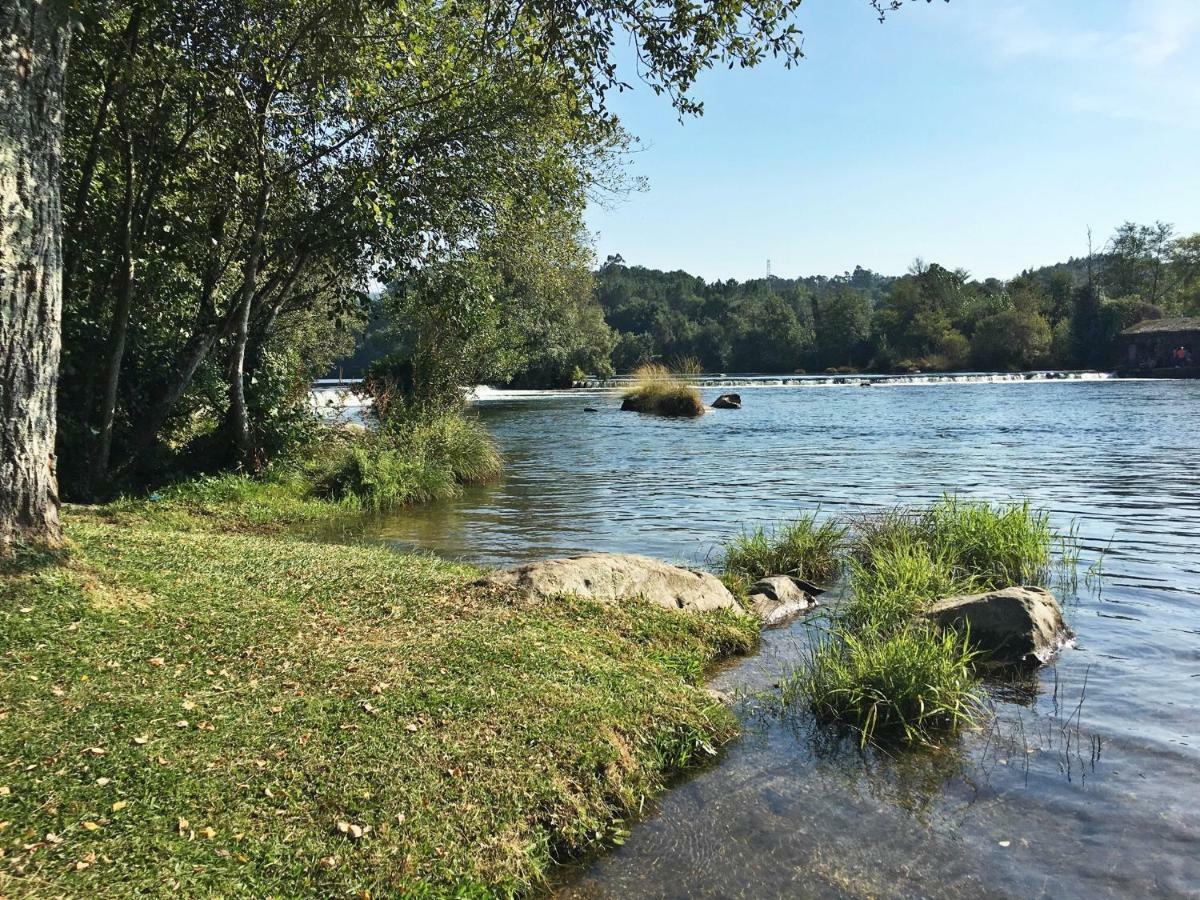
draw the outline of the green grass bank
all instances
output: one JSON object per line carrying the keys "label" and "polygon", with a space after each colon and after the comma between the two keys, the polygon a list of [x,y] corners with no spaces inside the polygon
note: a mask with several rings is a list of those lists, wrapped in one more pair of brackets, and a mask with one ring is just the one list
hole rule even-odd
{"label": "green grass bank", "polygon": [[329,516],[334,504],[299,499],[285,479],[262,486],[226,477],[146,502],[66,512],[69,552],[57,557],[23,557],[0,572],[0,895],[426,896],[515,894],[537,885],[553,859],[620,836],[622,824],[681,767],[707,756],[735,734],[735,719],[704,692],[701,673],[722,656],[747,650],[757,638],[754,623],[732,615],[684,616],[637,604],[614,608],[581,601],[532,602],[485,593],[472,586],[477,571],[424,556],[304,540],[281,528]]}

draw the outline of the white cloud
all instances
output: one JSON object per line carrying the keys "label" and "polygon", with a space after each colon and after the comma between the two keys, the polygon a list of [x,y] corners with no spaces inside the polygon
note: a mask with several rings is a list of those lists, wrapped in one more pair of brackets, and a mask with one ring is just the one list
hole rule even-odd
{"label": "white cloud", "polygon": [[1151,121],[1195,128],[1200,114],[1200,0],[1125,0],[1121,5],[1093,0],[1067,3],[1044,2],[973,7],[971,29],[999,65],[1010,66],[1017,61],[1031,65],[1042,64],[1054,73],[1039,84],[1039,90],[1070,110],[1106,115],[1115,118]]}
{"label": "white cloud", "polygon": [[1178,56],[1198,42],[1200,35],[1200,3],[1195,0],[1136,0],[1136,18],[1141,21],[1127,40],[1134,59],[1144,67],[1158,67]]}

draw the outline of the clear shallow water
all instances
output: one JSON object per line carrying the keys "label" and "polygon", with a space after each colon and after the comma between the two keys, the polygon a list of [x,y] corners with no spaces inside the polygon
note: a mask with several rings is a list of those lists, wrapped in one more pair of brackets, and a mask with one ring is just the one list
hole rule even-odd
{"label": "clear shallow water", "polygon": [[[711,765],[666,794],[634,828],[624,846],[563,871],[555,890],[563,897],[996,896],[1001,897],[1200,896],[1200,382],[1102,381],[918,386],[742,389],[745,408],[684,422],[620,413],[613,395],[579,393],[491,403],[479,411],[507,454],[507,478],[454,501],[371,523],[370,538],[496,565],[583,550],[635,551],[688,563],[705,562],[718,542],[745,525],[772,522],[818,506],[830,515],[935,498],[945,491],[989,499],[1029,496],[1064,525],[1075,520],[1086,546],[1084,569],[1109,545],[1100,578],[1066,603],[1078,645],[1024,684],[991,686],[998,722],[990,732],[967,735],[950,752],[863,757],[814,728],[803,712],[780,718],[742,702],[745,735]],[[719,674],[717,687],[748,692],[771,686],[807,643],[804,622],[766,634],[762,653]]]}

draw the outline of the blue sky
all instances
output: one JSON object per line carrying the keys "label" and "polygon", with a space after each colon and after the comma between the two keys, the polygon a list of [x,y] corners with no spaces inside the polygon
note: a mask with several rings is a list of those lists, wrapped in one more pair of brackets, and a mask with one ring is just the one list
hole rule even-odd
{"label": "blue sky", "polygon": [[911,3],[880,25],[865,0],[806,0],[797,22],[805,33],[805,60],[789,72],[778,65],[706,74],[695,93],[706,103],[705,116],[680,123],[668,101],[643,88],[614,97],[614,108],[643,145],[631,161],[631,172],[648,180],[648,189],[607,208],[594,203],[587,214],[599,258],[618,252],[631,264],[688,271],[710,279],[760,277],[769,258],[774,275],[837,274],[859,264],[890,274],[902,273],[917,255],[982,276],[1011,277],[1022,269],[1085,254],[1089,224],[1100,242],[1123,220],[1173,222],[1183,232],[1200,231],[1200,0],[958,0]]}

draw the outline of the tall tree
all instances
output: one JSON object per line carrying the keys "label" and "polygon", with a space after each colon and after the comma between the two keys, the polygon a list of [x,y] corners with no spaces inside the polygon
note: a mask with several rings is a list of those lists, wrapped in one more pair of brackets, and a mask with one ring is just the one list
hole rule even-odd
{"label": "tall tree", "polygon": [[64,81],[70,38],[67,0],[44,0],[36,3],[5,0],[0,5],[0,34],[5,34],[0,65],[0,554],[10,553],[18,541],[56,544],[60,539],[55,461],[57,372],[61,341],[62,274],[63,270],[60,177]]}

